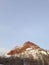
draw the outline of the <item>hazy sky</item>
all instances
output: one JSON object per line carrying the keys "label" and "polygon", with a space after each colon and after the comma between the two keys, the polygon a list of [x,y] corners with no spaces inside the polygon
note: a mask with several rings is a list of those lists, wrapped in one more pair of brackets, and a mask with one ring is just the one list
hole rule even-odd
{"label": "hazy sky", "polygon": [[0,0],[0,48],[12,49],[13,48],[18,45],[22,45],[25,41],[30,41],[34,42],[41,47],[47,49],[49,49],[49,0]]}

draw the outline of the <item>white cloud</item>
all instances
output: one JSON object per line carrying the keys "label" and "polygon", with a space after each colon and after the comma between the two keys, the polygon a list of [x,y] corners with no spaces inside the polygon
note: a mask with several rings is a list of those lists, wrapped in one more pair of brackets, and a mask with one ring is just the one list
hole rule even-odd
{"label": "white cloud", "polygon": [[8,51],[9,50],[3,49],[5,48],[0,48],[0,56],[5,56]]}

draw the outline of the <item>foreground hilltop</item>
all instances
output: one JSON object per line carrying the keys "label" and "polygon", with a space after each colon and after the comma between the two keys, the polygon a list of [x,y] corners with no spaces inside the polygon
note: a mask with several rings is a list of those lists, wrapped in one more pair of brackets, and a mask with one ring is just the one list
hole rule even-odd
{"label": "foreground hilltop", "polygon": [[[5,65],[49,65],[49,51],[46,50],[41,48],[39,46],[34,43],[29,41],[24,43],[24,45],[20,47],[16,47],[7,53],[6,55],[10,57],[6,57],[6,58],[4,57],[5,61],[3,60],[4,63],[3,64],[5,64]],[[8,62],[6,63],[6,62]],[[9,63],[7,64],[7,63]]]}

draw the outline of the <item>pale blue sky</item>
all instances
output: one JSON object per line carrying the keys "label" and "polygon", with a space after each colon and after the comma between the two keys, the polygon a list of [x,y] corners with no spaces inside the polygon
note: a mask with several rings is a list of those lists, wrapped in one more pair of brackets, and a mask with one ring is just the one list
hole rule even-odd
{"label": "pale blue sky", "polygon": [[18,45],[22,45],[25,41],[30,41],[34,42],[38,45],[42,47],[42,48],[49,49],[49,0],[0,0],[0,48],[12,49],[13,48]]}

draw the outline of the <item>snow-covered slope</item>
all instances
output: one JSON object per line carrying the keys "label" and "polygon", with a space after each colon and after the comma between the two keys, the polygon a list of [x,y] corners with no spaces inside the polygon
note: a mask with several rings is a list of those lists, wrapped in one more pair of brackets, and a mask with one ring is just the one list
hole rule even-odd
{"label": "snow-covered slope", "polygon": [[18,55],[22,55],[22,56],[27,54],[27,56],[31,54],[32,55],[36,53],[41,53],[47,55],[47,54],[46,50],[45,50],[41,48],[37,45],[36,44],[29,41],[27,43],[26,41],[22,47],[16,47],[7,54],[12,56],[13,55],[17,56]]}
{"label": "snow-covered slope", "polygon": [[[49,65],[49,55],[47,51],[47,50],[41,48],[37,45],[33,43],[28,41],[27,43],[26,41],[22,47],[16,47],[16,48],[12,50],[8,53],[7,54],[12,56],[22,58],[24,62],[24,65],[29,65],[27,64],[31,65]],[[24,61],[24,59],[25,59],[25,60]],[[37,64],[35,64],[35,63],[36,63]]]}

